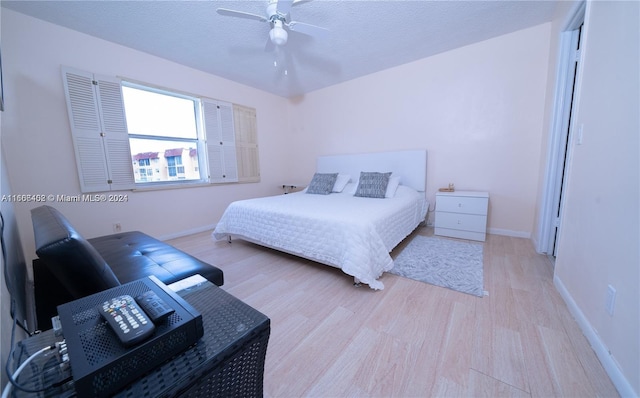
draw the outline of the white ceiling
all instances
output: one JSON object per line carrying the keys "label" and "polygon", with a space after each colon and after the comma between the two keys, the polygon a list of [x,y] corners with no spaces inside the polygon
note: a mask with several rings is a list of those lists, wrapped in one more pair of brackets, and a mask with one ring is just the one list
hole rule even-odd
{"label": "white ceiling", "polygon": [[[215,10],[220,7],[264,15],[269,0],[231,1],[2,1],[3,7],[170,60],[284,97],[292,97],[452,49],[550,21],[558,0],[516,1],[425,1],[390,0],[363,1],[317,0],[293,5],[290,19],[324,27],[332,31],[327,39],[318,40],[296,32],[289,33],[289,42],[277,51],[264,51],[270,25],[259,21],[220,15]],[[276,59],[280,60],[279,69],[273,65]],[[283,61],[287,71],[284,75]]]}

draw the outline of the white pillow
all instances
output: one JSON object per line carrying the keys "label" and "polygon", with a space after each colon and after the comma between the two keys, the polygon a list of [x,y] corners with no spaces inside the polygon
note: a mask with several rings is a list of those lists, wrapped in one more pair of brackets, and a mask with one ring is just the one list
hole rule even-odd
{"label": "white pillow", "polygon": [[395,193],[401,181],[400,177],[398,176],[391,175],[390,179],[389,180],[385,194],[385,198],[391,198],[395,196]]}
{"label": "white pillow", "polygon": [[354,195],[356,191],[358,184],[358,182],[354,182],[356,183],[348,183],[343,191],[344,192],[350,195]]}
{"label": "white pillow", "polygon": [[334,185],[332,189],[332,193],[333,192],[339,193],[342,192],[347,184],[350,180],[350,175],[346,174],[338,174],[337,178]]}

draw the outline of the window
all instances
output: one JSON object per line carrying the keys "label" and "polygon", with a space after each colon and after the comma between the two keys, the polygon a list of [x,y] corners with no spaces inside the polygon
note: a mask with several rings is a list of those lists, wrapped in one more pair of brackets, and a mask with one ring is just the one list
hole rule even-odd
{"label": "window", "polygon": [[183,164],[182,163],[182,156],[169,156],[165,159],[167,159],[168,169],[168,173],[170,177],[178,177],[178,175],[181,175],[181,178],[185,178],[184,175],[184,167],[179,165]]}
{"label": "window", "polygon": [[93,192],[130,189],[140,186],[171,184],[249,182],[259,181],[255,109],[209,99],[159,89],[63,67],[63,78],[78,170],[82,192]]}
{"label": "window", "polygon": [[[150,154],[158,161],[158,167],[161,172],[152,179],[148,178],[148,173],[134,173],[136,183],[153,183],[173,181],[206,181],[209,175],[201,175],[197,170],[206,170],[197,166],[200,161],[198,154],[203,152],[197,149],[204,147],[204,135],[201,128],[199,109],[201,105],[198,98],[181,95],[130,83],[123,81],[122,92],[130,143],[132,159],[139,159]],[[190,173],[186,173],[182,161],[183,151],[188,159]],[[144,166],[149,166],[149,157],[146,157]]]}

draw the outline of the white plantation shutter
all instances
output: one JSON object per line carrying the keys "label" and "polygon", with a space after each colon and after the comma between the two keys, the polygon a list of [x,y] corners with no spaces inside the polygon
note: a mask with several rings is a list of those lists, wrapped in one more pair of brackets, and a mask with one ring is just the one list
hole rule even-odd
{"label": "white plantation shutter", "polygon": [[68,110],[81,189],[82,192],[96,192],[114,190],[134,189],[135,184],[133,174],[126,123],[119,79],[107,77],[97,77],[91,73],[63,67],[62,71]]}
{"label": "white plantation shutter", "polygon": [[102,130],[104,133],[105,153],[111,184],[111,190],[118,190],[133,189],[135,186],[128,132],[127,128],[122,95],[120,79],[105,77],[97,77],[98,100],[99,108],[101,111]]}
{"label": "white plantation shutter", "polygon": [[238,161],[238,178],[240,182],[257,182],[260,180],[257,136],[257,126],[256,109],[234,104],[233,109],[236,143],[236,149]]}
{"label": "white plantation shutter", "polygon": [[209,167],[209,179],[211,183],[230,182],[238,182],[238,173],[233,114],[233,108],[231,104],[207,99],[203,99],[202,102],[204,118],[204,123],[207,140],[207,152]]}
{"label": "white plantation shutter", "polygon": [[98,115],[98,105],[95,99],[95,91],[93,85],[93,74],[85,72],[72,70],[63,68],[63,79],[72,134],[81,188],[81,192],[92,192],[109,190],[108,179],[108,173],[104,156],[104,144],[100,134],[100,123]]}

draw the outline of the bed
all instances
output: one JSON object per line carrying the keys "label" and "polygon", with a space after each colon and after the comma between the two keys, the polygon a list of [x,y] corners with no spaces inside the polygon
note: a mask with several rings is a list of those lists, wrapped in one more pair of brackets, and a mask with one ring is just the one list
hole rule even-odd
{"label": "bed", "polygon": [[[212,234],[215,239],[229,239],[235,237],[335,267],[354,277],[355,283],[364,283],[373,289],[381,290],[385,286],[378,279],[383,273],[393,268],[393,260],[388,253],[424,221],[429,206],[425,195],[427,154],[425,150],[402,151],[347,155],[320,156],[317,160],[316,175],[337,174],[344,185],[341,190],[337,183],[329,194],[312,194],[305,191],[281,195],[237,201],[228,206]],[[361,172],[391,173],[384,198],[376,198],[356,196],[361,194],[359,183]]]}

